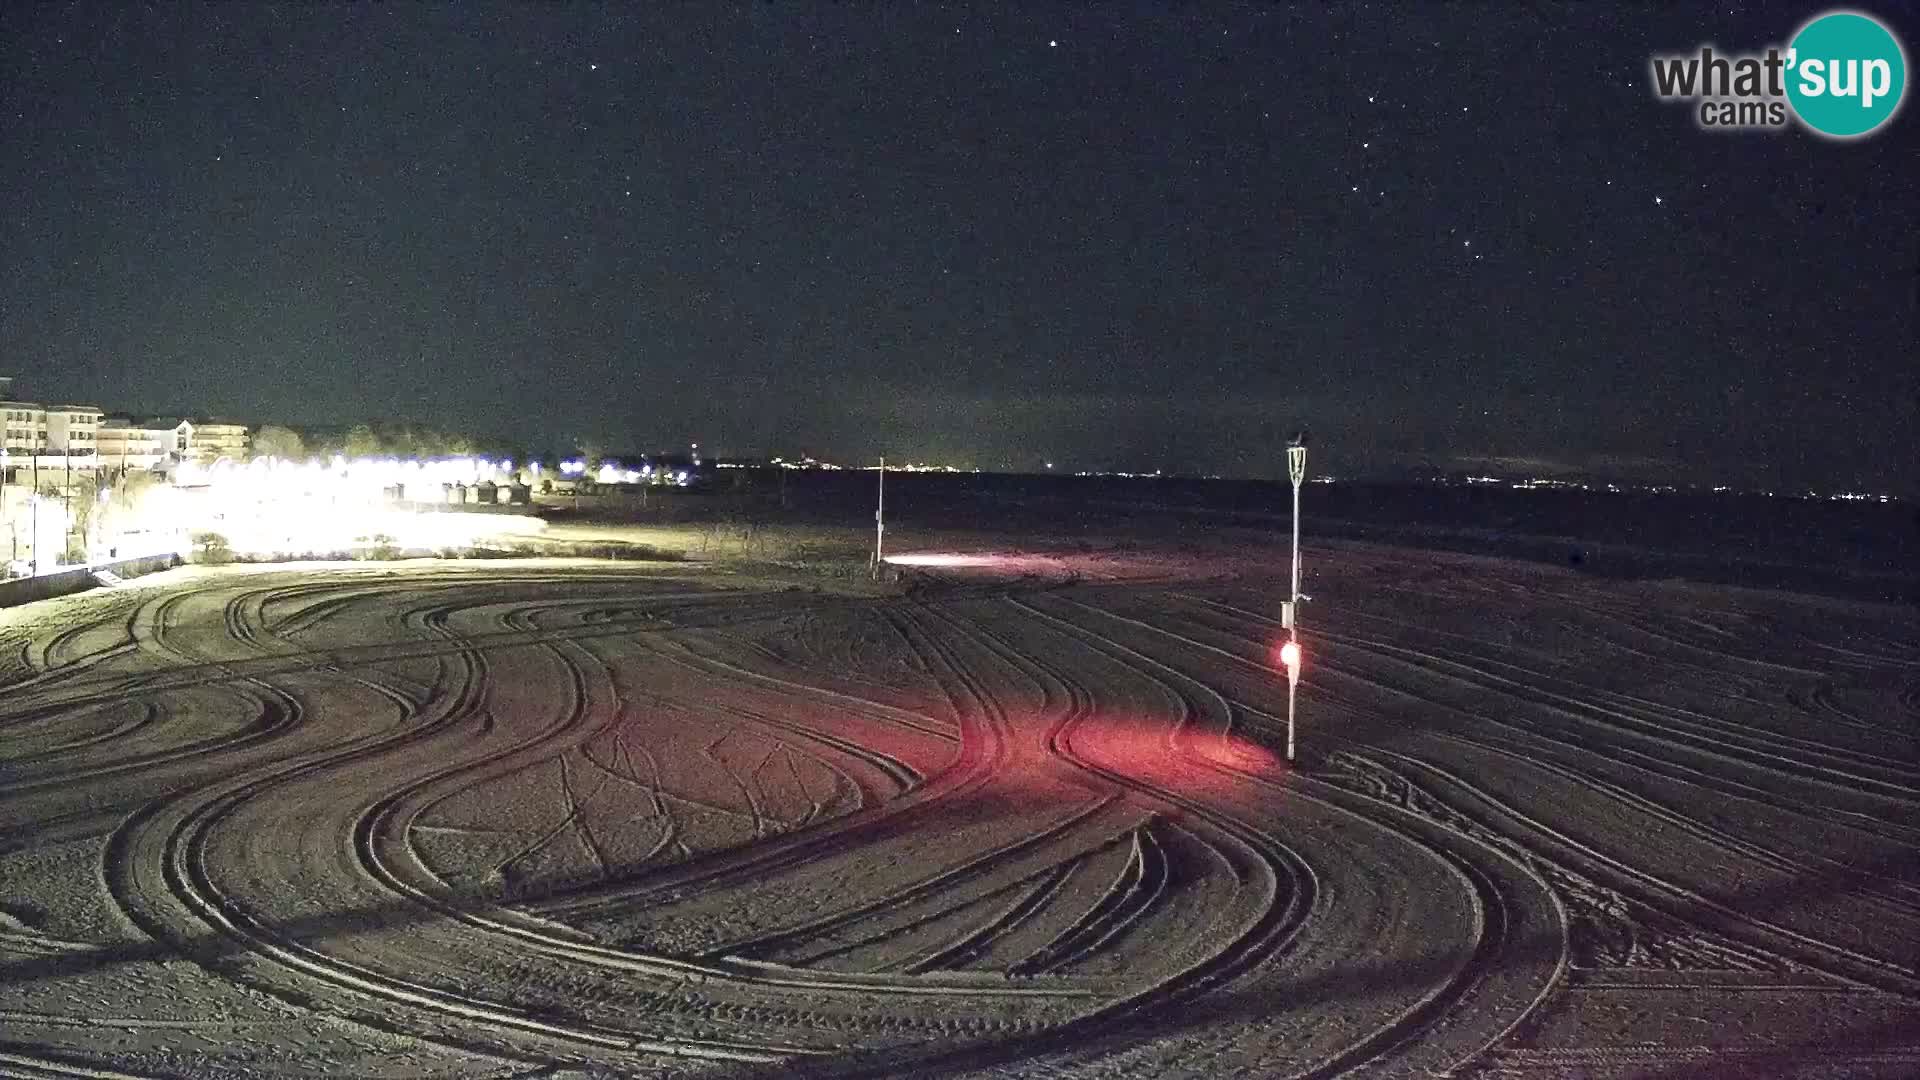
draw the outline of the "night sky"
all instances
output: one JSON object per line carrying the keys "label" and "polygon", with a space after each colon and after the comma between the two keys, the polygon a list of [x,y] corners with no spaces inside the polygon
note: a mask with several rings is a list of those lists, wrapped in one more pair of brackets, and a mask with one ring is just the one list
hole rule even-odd
{"label": "night sky", "polygon": [[[1818,7],[1742,16],[1709,9],[1393,7],[1060,8],[842,4],[462,8],[0,5],[0,365],[29,397],[307,425],[398,419],[551,449],[582,439],[611,449],[699,442],[722,453],[885,454],[992,467],[1140,468],[1274,476],[1293,425],[1312,427],[1321,471],[1352,475],[1419,464],[1608,470],[1684,480],[1913,490],[1920,374],[1920,118],[1911,101],[1880,135],[1843,145],[1800,132],[1712,134],[1650,92],[1649,53],[1779,45]],[[1917,55],[1920,24],[1873,7]]]}

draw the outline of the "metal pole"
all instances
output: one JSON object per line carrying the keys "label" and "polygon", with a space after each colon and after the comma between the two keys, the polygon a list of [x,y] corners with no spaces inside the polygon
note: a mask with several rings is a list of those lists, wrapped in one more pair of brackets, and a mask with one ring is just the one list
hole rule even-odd
{"label": "metal pole", "polygon": [[1295,703],[1297,684],[1297,680],[1289,676],[1288,716],[1286,751],[1286,761],[1291,762],[1295,760]]}
{"label": "metal pole", "polygon": [[1297,604],[1299,599],[1301,575],[1300,552],[1300,522],[1301,488],[1300,481],[1296,478],[1293,482],[1292,529],[1292,561],[1290,599]]}
{"label": "metal pole", "polygon": [[884,456],[880,456],[876,518],[876,544],[874,558],[874,571],[877,576],[883,561],[884,513],[884,481],[886,468]]}
{"label": "metal pole", "polygon": [[1295,651],[1296,662],[1288,668],[1289,689],[1286,760],[1292,763],[1295,755],[1296,699],[1299,669],[1304,659],[1299,657],[1297,632],[1299,613],[1301,570],[1299,545],[1301,524],[1300,519],[1301,486],[1304,479],[1306,450],[1303,444],[1288,447],[1289,474],[1293,490],[1292,537],[1292,558],[1288,625],[1289,641]]}

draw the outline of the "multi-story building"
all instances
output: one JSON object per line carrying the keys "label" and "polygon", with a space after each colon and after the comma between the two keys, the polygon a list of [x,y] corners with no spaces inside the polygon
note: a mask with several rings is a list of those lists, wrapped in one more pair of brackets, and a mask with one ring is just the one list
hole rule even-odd
{"label": "multi-story building", "polygon": [[188,445],[194,457],[205,465],[223,458],[243,462],[249,457],[250,433],[245,425],[214,422],[187,423]]}
{"label": "multi-story building", "polygon": [[72,455],[93,455],[97,448],[97,432],[102,416],[98,407],[89,405],[63,405],[47,407],[48,448],[54,452]]}
{"label": "multi-story building", "polygon": [[115,420],[128,434],[112,433],[104,437],[112,444],[114,454],[124,441],[128,446],[130,455],[137,452],[138,445],[152,442],[159,443],[159,452],[175,461],[192,461],[206,466],[224,458],[238,462],[248,459],[250,448],[250,430],[243,425],[169,417],[147,419],[143,421]]}
{"label": "multi-story building", "polygon": [[111,466],[148,467],[170,460],[209,464],[222,459],[246,461],[250,450],[250,431],[245,425],[174,418],[139,421],[119,416],[103,424],[100,409],[90,405],[45,405],[12,399],[13,377],[0,375],[0,445],[10,456],[51,455],[77,459],[99,457]]}
{"label": "multi-story building", "polygon": [[0,424],[4,424],[4,448],[11,454],[49,454],[89,456],[95,453],[101,414],[97,407],[85,405],[66,405],[46,406],[30,402],[0,401]]}
{"label": "multi-story building", "polygon": [[0,401],[0,423],[4,423],[4,442],[0,443],[10,454],[29,454],[37,452],[45,442],[45,413],[39,406],[28,403],[11,401]]}
{"label": "multi-story building", "polygon": [[89,405],[48,405],[13,399],[13,376],[0,377],[0,448],[12,455],[31,455],[92,456],[96,447],[96,435],[101,417],[99,408]]}
{"label": "multi-story building", "polygon": [[123,416],[104,420],[97,431],[98,456],[103,467],[133,470],[151,469],[170,460],[182,444],[180,432],[173,428],[159,428],[138,424]]}

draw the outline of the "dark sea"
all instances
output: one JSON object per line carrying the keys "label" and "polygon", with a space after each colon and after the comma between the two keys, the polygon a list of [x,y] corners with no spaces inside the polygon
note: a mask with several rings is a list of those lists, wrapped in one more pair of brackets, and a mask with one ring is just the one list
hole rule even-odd
{"label": "dark sea", "polygon": [[[1603,576],[1673,578],[1920,604],[1920,504],[1720,493],[1515,489],[1507,485],[1308,483],[1302,491],[1302,537],[1369,541],[1554,562]],[[893,472],[887,475],[888,521],[896,528],[1008,530],[1033,527],[1051,534],[1257,530],[1283,534],[1291,527],[1289,486],[1253,480]],[[711,492],[718,500],[822,522],[871,522],[876,473],[727,470],[717,473]]]}

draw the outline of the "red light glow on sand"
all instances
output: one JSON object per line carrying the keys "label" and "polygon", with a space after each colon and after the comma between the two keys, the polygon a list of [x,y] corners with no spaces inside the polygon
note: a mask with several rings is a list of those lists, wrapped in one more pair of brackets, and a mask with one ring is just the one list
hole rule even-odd
{"label": "red light glow on sand", "polygon": [[1076,722],[1060,737],[1071,758],[1131,780],[1190,796],[1221,796],[1252,791],[1242,773],[1276,781],[1287,767],[1275,751],[1241,734],[1222,731],[1175,730],[1164,717],[1095,715]]}

